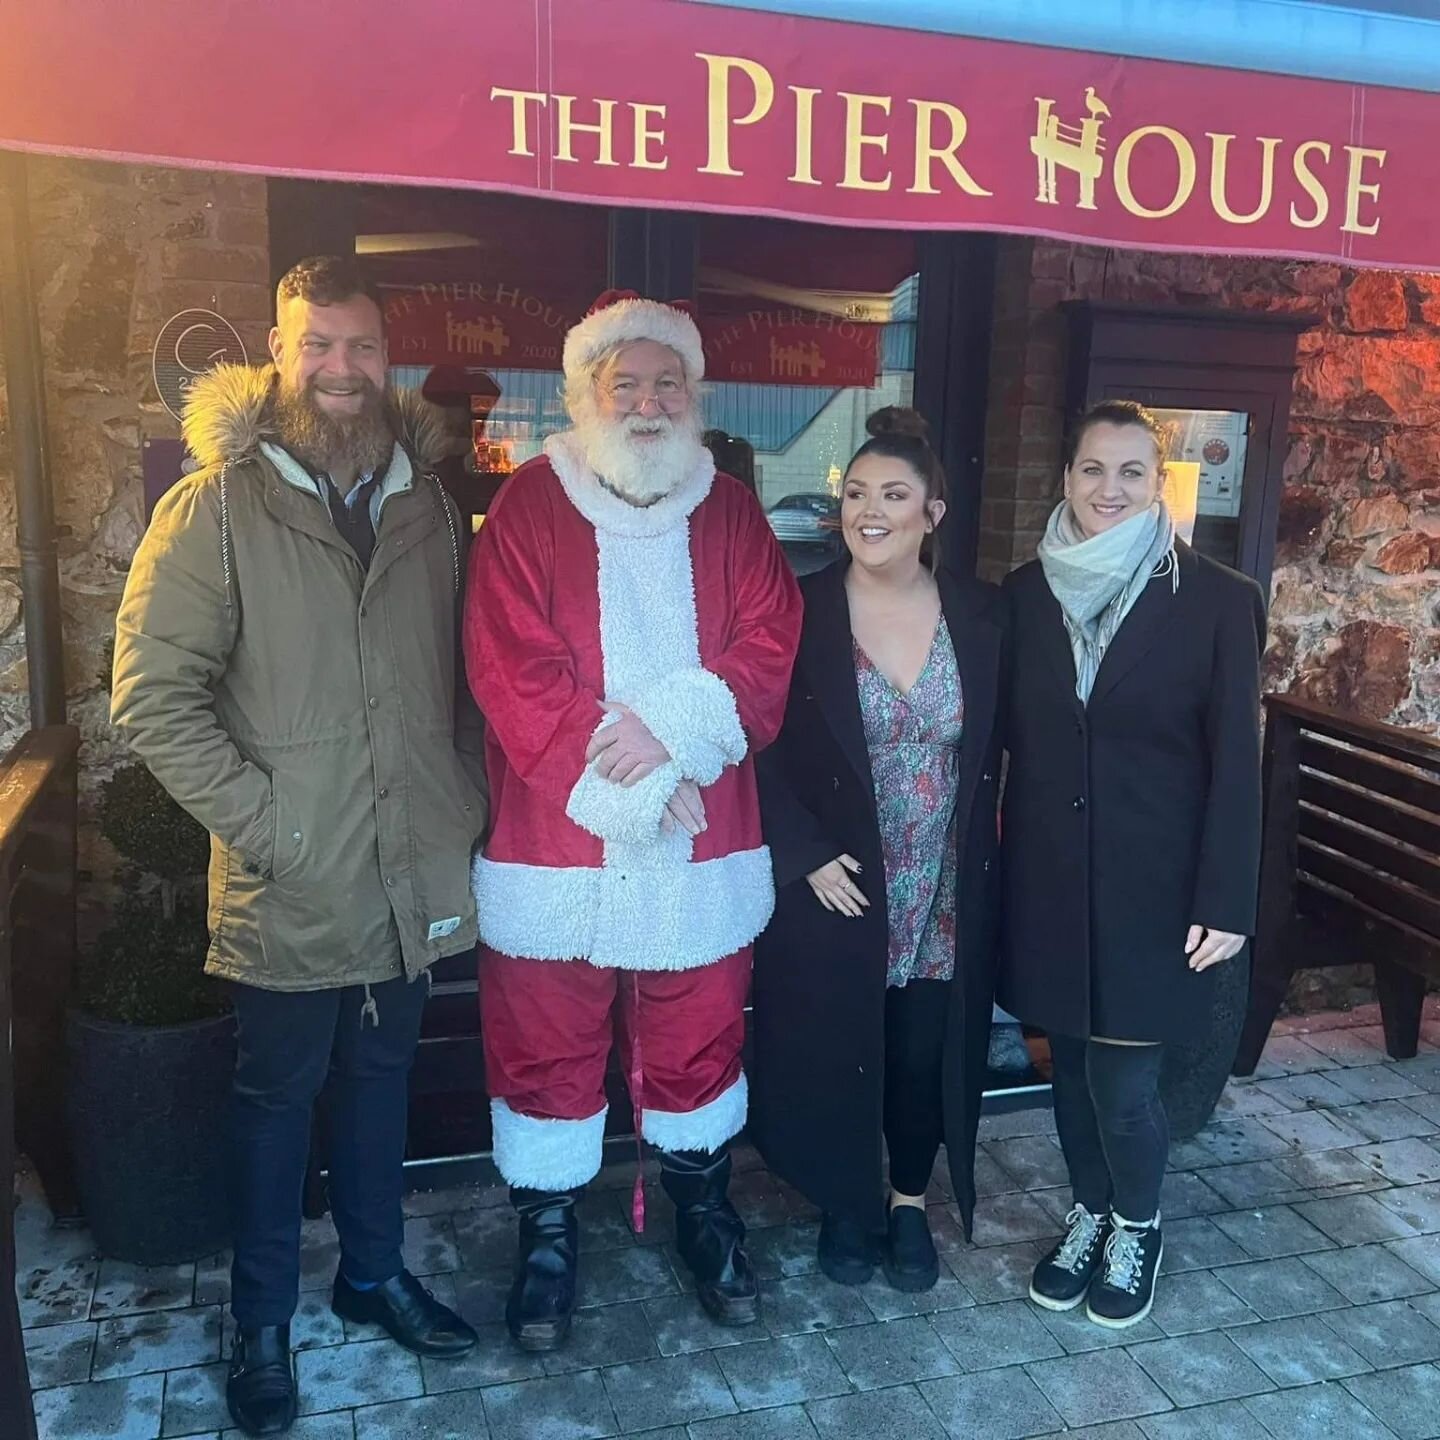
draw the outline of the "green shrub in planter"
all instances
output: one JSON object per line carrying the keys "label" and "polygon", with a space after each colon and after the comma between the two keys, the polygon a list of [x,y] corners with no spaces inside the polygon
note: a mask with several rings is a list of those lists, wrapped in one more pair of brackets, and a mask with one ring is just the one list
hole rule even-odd
{"label": "green shrub in planter", "polygon": [[131,1025],[169,1025],[223,1014],[227,1007],[222,990],[202,971],[208,940],[203,884],[210,843],[205,830],[174,802],[142,764],[125,765],[100,787],[100,831],[130,863],[118,876],[120,891],[111,924],[79,964],[76,1000],[82,1010],[98,1018]]}
{"label": "green shrub in planter", "polygon": [[222,985],[202,973],[208,946],[204,879],[210,842],[204,829],[174,803],[142,764],[126,764],[99,788],[99,828],[125,859],[110,925],[79,961],[68,1033],[70,1127],[82,1204],[100,1250],[110,1257],[148,1265],[185,1262],[215,1253],[229,1241],[224,1159],[225,1111],[236,1050],[234,1024]]}

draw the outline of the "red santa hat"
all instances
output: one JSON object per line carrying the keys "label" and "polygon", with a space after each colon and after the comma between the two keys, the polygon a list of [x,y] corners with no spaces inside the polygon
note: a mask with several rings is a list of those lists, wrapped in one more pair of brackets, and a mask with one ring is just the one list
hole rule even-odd
{"label": "red santa hat", "polygon": [[584,375],[595,361],[607,351],[624,344],[647,340],[669,347],[680,355],[688,381],[698,381],[704,376],[704,355],[700,333],[693,317],[693,308],[688,301],[662,302],[643,298],[633,291],[609,290],[597,298],[585,317],[567,333],[563,351],[563,368],[567,380],[572,382]]}

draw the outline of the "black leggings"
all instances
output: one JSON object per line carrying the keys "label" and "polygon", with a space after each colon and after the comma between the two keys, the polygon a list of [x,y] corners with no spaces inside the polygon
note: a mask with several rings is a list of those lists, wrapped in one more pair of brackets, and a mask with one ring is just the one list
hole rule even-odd
{"label": "black leggings", "polygon": [[942,1068],[951,982],[940,980],[913,980],[905,986],[889,988],[886,993],[884,1103],[883,1121],[892,1190],[908,1196],[926,1193],[943,1135]]}
{"label": "black leggings", "polygon": [[1168,1121],[1158,1092],[1163,1046],[1116,1044],[1053,1035],[1049,1038],[1054,1065],[1053,1094],[1057,1131],[1069,1171],[1075,1201],[1099,1216],[1112,1209],[1126,1219],[1142,1223],[1156,1216],[1169,1145]]}

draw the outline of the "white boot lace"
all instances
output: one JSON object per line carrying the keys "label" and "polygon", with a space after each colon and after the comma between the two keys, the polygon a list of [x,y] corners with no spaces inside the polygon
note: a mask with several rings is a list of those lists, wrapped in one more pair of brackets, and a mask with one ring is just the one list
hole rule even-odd
{"label": "white boot lace", "polygon": [[1138,1290],[1143,1270],[1142,1231],[1134,1231],[1116,1223],[1106,1244],[1103,1284],[1133,1296]]}
{"label": "white boot lace", "polygon": [[1056,1256],[1055,1265],[1071,1273],[1078,1273],[1083,1267],[1091,1252],[1100,1229],[1100,1220],[1083,1206],[1077,1203],[1066,1216],[1067,1234]]}

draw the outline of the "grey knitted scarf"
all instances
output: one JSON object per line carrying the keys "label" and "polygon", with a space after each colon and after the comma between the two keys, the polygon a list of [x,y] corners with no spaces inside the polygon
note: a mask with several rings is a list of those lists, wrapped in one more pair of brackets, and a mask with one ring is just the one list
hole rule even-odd
{"label": "grey knitted scarf", "polygon": [[1091,538],[1082,535],[1067,499],[1052,512],[1037,552],[1047,583],[1061,609],[1076,669],[1076,692],[1082,703],[1087,703],[1105,653],[1126,616],[1151,578],[1170,573],[1174,590],[1178,591],[1179,571],[1175,557],[1175,528],[1163,500],[1158,500],[1152,507]]}

